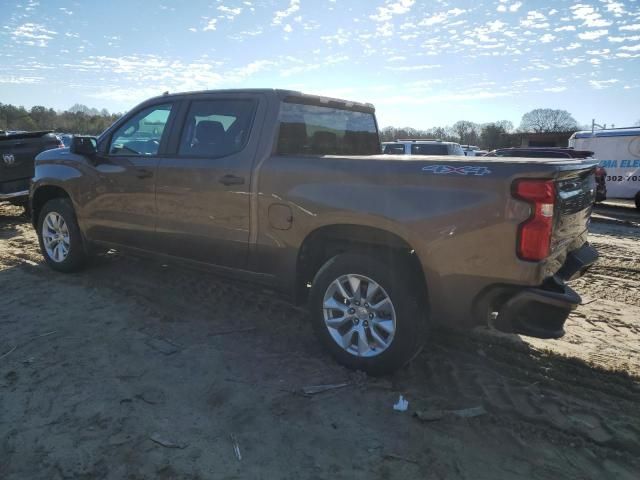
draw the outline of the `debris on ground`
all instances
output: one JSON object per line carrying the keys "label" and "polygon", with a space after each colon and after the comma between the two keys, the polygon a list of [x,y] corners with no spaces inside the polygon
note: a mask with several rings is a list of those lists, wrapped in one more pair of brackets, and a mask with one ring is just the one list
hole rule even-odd
{"label": "debris on ground", "polygon": [[149,437],[153,442],[162,446],[166,448],[175,449],[185,449],[188,445],[188,443],[184,443],[175,441],[167,438],[160,434],[156,433]]}
{"label": "debris on ground", "polygon": [[238,461],[241,461],[242,459],[239,443],[235,435],[231,434],[230,437],[233,447],[234,453]]}
{"label": "debris on ground", "polygon": [[346,387],[350,385],[350,383],[340,383],[336,384],[316,385],[302,387],[301,391],[305,395],[310,396],[321,393]]}
{"label": "debris on ground", "polygon": [[402,395],[400,395],[397,403],[393,405],[393,409],[396,411],[404,412],[408,409],[409,403]]}

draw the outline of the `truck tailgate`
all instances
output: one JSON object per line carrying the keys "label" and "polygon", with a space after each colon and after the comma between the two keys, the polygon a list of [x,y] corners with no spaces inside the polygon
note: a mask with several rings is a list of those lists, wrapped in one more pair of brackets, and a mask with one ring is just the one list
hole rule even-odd
{"label": "truck tailgate", "polygon": [[576,171],[556,179],[556,193],[557,201],[556,212],[557,216],[552,239],[552,252],[562,249],[586,234],[596,191],[595,171],[592,167]]}

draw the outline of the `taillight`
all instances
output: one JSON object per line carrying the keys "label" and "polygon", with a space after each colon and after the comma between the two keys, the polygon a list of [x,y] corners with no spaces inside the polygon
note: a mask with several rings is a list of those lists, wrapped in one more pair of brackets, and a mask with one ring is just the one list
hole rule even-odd
{"label": "taillight", "polygon": [[514,182],[513,194],[516,198],[526,201],[531,205],[531,216],[519,226],[519,231],[517,249],[518,256],[523,260],[532,261],[539,261],[544,259],[550,254],[550,246],[553,227],[553,221],[555,198],[555,187],[553,181],[536,179],[521,179]]}

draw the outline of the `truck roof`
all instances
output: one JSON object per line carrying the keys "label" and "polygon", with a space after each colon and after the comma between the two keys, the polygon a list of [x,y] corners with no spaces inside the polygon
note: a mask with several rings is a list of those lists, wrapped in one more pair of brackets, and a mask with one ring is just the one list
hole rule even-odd
{"label": "truck roof", "polygon": [[304,103],[318,104],[358,110],[374,113],[375,109],[372,103],[364,103],[312,94],[307,94],[299,91],[283,89],[265,88],[250,88],[248,89],[223,89],[192,91],[171,93],[166,92],[162,95],[154,97],[144,102],[158,99],[203,94],[217,93],[238,94],[264,94],[277,96],[282,101],[292,98],[300,100]]}
{"label": "truck roof", "polygon": [[585,138],[608,137],[635,136],[640,136],[640,127],[628,127],[630,128],[607,129],[591,131],[580,131],[573,134],[571,138]]}

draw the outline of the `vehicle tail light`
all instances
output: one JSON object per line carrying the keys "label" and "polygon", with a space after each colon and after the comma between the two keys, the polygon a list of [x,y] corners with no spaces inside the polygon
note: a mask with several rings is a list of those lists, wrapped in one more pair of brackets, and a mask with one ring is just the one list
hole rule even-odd
{"label": "vehicle tail light", "polygon": [[531,205],[531,216],[519,226],[517,250],[520,259],[530,261],[539,261],[544,259],[550,254],[550,246],[553,227],[553,220],[555,201],[555,187],[553,181],[536,179],[522,179],[514,182],[513,194],[516,198],[526,201]]}

